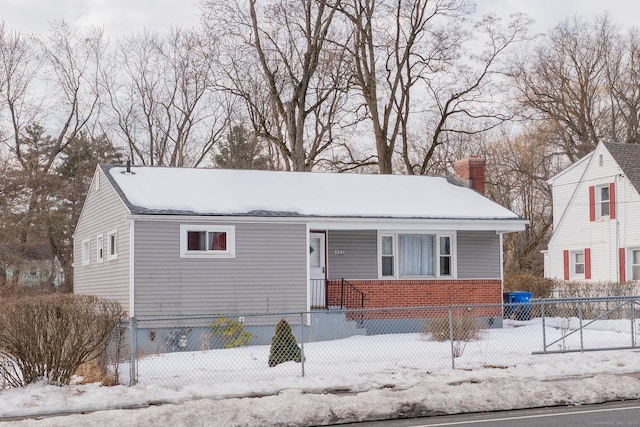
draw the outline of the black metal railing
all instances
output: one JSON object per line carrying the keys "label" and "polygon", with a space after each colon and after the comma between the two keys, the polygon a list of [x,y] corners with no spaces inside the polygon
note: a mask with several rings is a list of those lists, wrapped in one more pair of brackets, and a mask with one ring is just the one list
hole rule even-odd
{"label": "black metal railing", "polygon": [[346,280],[343,277],[340,281],[340,309],[364,309],[365,294],[362,292]]}
{"label": "black metal railing", "polygon": [[343,278],[338,279],[311,279],[311,309],[341,310],[350,309],[363,309],[365,302],[365,295],[360,290]]}

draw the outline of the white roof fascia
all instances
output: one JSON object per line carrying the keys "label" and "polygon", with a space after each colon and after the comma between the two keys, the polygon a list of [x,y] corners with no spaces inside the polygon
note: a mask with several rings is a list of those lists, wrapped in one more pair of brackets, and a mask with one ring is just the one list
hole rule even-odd
{"label": "white roof fascia", "polygon": [[[580,166],[585,162],[589,161],[595,152],[595,148],[592,152],[586,155],[574,163],[564,169],[558,173],[547,180],[548,185],[553,185],[555,181],[562,177],[565,174],[571,170]],[[602,144],[598,143],[598,146]]]}
{"label": "white roof fascia", "polygon": [[108,185],[115,192],[118,199],[123,205],[127,211],[127,212],[131,213],[128,205],[122,199],[121,195],[112,184],[100,166],[101,165],[97,165],[95,170],[86,195],[83,201],[82,207],[74,228],[74,233],[73,231],[72,237],[74,236],[80,221],[83,217],[88,198],[92,195],[91,193],[95,191],[96,179],[100,179],[99,174],[103,177],[101,185],[104,186]]}
{"label": "white roof fascia", "polygon": [[518,219],[493,220],[489,219],[439,219],[417,218],[351,218],[337,217],[333,218],[327,217],[285,217],[251,216],[183,215],[131,215],[129,218],[150,221],[173,221],[178,222],[183,221],[209,223],[214,222],[257,223],[275,223],[308,224],[310,229],[325,230],[461,230],[508,232],[522,231],[529,222],[528,220]]}

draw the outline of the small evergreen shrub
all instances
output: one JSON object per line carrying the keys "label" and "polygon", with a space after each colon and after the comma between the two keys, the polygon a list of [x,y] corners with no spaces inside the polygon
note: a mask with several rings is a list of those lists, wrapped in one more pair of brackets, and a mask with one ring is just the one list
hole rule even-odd
{"label": "small evergreen shrub", "polygon": [[244,326],[243,323],[230,319],[221,316],[208,326],[211,330],[210,336],[215,338],[226,348],[231,348],[247,346],[254,336],[248,331],[244,330]]}
{"label": "small evergreen shrub", "polygon": [[272,340],[268,362],[269,368],[285,362],[290,361],[301,362],[301,350],[293,334],[289,324],[285,319],[281,319],[276,326],[275,334]]}

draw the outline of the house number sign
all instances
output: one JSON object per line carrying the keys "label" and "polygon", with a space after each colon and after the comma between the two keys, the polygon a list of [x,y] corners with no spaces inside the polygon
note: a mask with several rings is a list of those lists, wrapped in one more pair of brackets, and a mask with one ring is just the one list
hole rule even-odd
{"label": "house number sign", "polygon": [[334,254],[338,256],[342,256],[345,255],[345,251],[341,249],[336,249],[334,252]]}

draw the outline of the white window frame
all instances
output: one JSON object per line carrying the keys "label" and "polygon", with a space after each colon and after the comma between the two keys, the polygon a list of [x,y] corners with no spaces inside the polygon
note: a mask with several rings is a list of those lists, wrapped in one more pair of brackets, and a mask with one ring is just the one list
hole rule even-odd
{"label": "white window frame", "polygon": [[629,280],[640,280],[640,274],[639,277],[634,278],[633,274],[633,270],[634,266],[639,267],[640,269],[640,264],[635,264],[633,263],[634,257],[633,259],[634,252],[640,252],[640,247],[636,247],[632,248],[628,248],[628,259],[627,276]]}
{"label": "white window frame", "polygon": [[[210,225],[192,224],[182,224],[180,227],[180,258],[235,258],[235,226]],[[208,232],[206,233],[217,232],[223,232],[227,234],[227,250],[207,250],[189,251],[188,248],[187,234],[189,231]]]}
{"label": "white window frame", "polygon": [[[457,276],[456,259],[456,245],[455,232],[445,231],[447,232],[407,231],[395,231],[391,232],[381,231],[378,234],[378,254],[377,258],[378,268],[378,279],[404,279],[408,280],[415,279],[455,279]],[[399,252],[398,243],[400,235],[418,235],[433,236],[434,240],[434,252],[435,256],[434,263],[435,275],[410,276],[404,276],[400,275],[399,266]],[[382,241],[383,237],[392,237],[392,255],[384,255],[393,257],[393,275],[382,275]],[[448,237],[450,240],[450,254],[446,255],[450,260],[450,274],[446,275],[442,275],[440,271],[440,237]]]}
{"label": "white window frame", "polygon": [[[609,218],[611,211],[611,194],[608,195],[609,199],[603,202],[601,195],[602,189],[606,188],[609,193],[611,189],[609,183],[602,185],[595,185],[595,195],[596,201],[595,199],[596,209],[596,218]],[[603,214],[603,203],[606,203],[608,210],[607,215]]]}
{"label": "white window frame", "polygon": [[107,260],[113,260],[117,259],[118,255],[117,250],[117,230],[113,230],[107,233]]}
{"label": "white window frame", "polygon": [[[576,250],[568,252],[570,258],[569,262],[570,266],[570,276],[573,278],[584,278],[585,274],[586,265],[585,254],[585,250]],[[576,259],[577,255],[582,255],[582,263],[578,263]],[[582,265],[582,272],[577,272],[576,265]]]}
{"label": "white window frame", "polygon": [[90,265],[91,247],[90,242],[92,241],[89,239],[83,239],[81,248],[82,254],[82,265]]}
{"label": "white window frame", "polygon": [[97,263],[103,263],[104,259],[104,235],[101,233],[96,236],[96,259]]}
{"label": "white window frame", "polygon": [[[386,278],[388,277],[393,278],[397,275],[396,265],[396,261],[397,257],[396,253],[397,249],[396,241],[397,237],[392,233],[387,233],[383,234],[380,234],[378,240],[379,240],[378,245],[379,257],[378,255],[379,272],[378,276],[381,278]],[[391,265],[392,275],[384,275],[383,268],[383,258],[387,257],[392,259]],[[390,238],[392,243],[391,246],[391,253],[387,254],[383,253],[383,240],[388,239],[386,238]]]}

